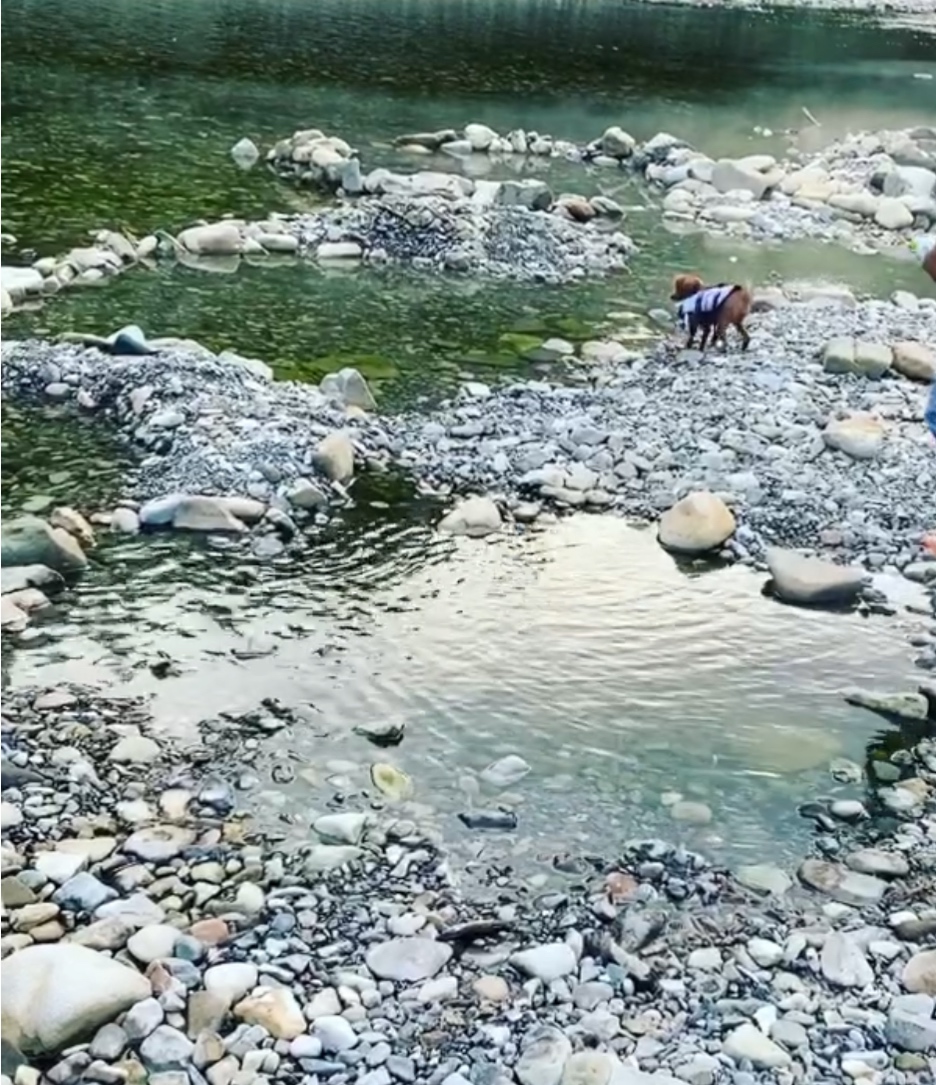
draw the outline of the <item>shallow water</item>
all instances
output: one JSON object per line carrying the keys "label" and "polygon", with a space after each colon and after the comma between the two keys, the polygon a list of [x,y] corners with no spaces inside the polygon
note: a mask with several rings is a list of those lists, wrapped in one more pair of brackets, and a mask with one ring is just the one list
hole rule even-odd
{"label": "shallow water", "polygon": [[[797,800],[834,791],[827,763],[840,754],[862,761],[881,724],[841,702],[840,687],[856,683],[897,687],[914,680],[902,622],[790,611],[760,596],[761,581],[742,569],[682,570],[644,533],[613,520],[579,517],[531,537],[456,546],[431,533],[437,507],[415,499],[404,481],[388,478],[361,489],[358,508],[311,543],[299,561],[261,565],[198,540],[167,537],[106,541],[30,648],[3,656],[6,681],[100,680],[153,694],[161,725],[183,736],[205,715],[254,706],[262,695],[313,702],[322,726],[299,731],[278,751],[315,779],[275,786],[261,760],[267,814],[306,812],[335,786],[354,789],[377,753],[351,730],[356,723],[405,722],[408,737],[389,757],[413,775],[417,799],[434,807],[446,832],[474,846],[453,816],[470,802],[460,782],[506,751],[523,754],[533,770],[516,788],[519,848],[531,857],[612,845],[641,831],[673,831],[659,796],[670,788],[711,804],[713,825],[685,835],[735,859],[795,855],[811,830],[794,815]],[[930,36],[830,17],[789,13],[771,16],[596,2],[205,0],[200,4],[10,0],[3,24],[4,231],[38,253],[61,251],[106,224],[143,232],[229,212],[254,216],[302,205],[302,199],[260,169],[241,173],[226,152],[245,133],[264,146],[297,127],[319,124],[354,141],[374,164],[393,159],[378,143],[403,131],[480,120],[504,129],[518,125],[581,140],[619,122],[640,138],[666,127],[715,153],[784,149],[788,127],[805,143],[853,129],[931,121],[932,86],[913,75],[936,72]],[[630,208],[626,229],[643,245],[630,274],[611,282],[556,289],[460,282],[404,273],[333,273],[287,264],[213,275],[184,268],[138,271],[4,322],[5,336],[73,328],[102,332],[133,320],[153,334],[178,334],[263,357],[285,375],[311,376],[362,356],[392,378],[379,384],[383,404],[409,403],[470,371],[490,380],[524,365],[503,355],[501,335],[516,330],[584,336],[612,313],[630,314],[635,336],[648,334],[644,312],[663,301],[671,269],[692,264],[711,277],[823,278],[877,293],[920,286],[915,268],[806,243],[767,249],[665,231],[644,190],[622,179],[560,166],[549,169],[556,188],[610,191]],[[100,430],[33,414],[4,412],[3,515],[66,497],[86,510],[104,507],[120,489],[121,454]],[[181,674],[158,681],[148,668],[161,652],[180,662]],[[809,129],[801,107],[819,115],[821,131]]]}

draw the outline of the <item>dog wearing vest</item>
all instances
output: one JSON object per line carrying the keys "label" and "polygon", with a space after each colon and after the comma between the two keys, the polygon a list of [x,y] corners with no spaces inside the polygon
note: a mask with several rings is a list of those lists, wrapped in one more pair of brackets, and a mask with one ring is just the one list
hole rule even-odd
{"label": "dog wearing vest", "polygon": [[692,347],[697,333],[701,330],[700,349],[704,351],[711,335],[713,347],[720,341],[727,351],[726,331],[729,326],[735,327],[741,337],[741,350],[747,350],[751,339],[744,325],[744,321],[751,311],[752,298],[749,291],[740,285],[732,284],[720,284],[706,287],[700,277],[694,274],[680,274],[674,280],[671,300],[677,302],[677,313],[680,324],[688,333],[687,348]]}

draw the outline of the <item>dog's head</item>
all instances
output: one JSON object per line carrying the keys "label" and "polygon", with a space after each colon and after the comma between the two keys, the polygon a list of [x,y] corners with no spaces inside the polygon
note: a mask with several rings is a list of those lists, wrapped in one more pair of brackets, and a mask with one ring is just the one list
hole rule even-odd
{"label": "dog's head", "polygon": [[704,285],[701,277],[694,273],[677,275],[674,279],[673,284],[673,292],[671,296],[671,301],[680,301],[690,297],[702,290]]}

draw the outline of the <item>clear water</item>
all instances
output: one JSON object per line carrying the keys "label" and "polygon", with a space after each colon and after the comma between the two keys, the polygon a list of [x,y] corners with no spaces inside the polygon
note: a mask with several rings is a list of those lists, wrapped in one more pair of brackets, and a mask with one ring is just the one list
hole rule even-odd
{"label": "clear water", "polygon": [[[828,760],[841,754],[861,761],[883,737],[879,721],[843,704],[839,690],[854,683],[898,687],[914,679],[904,635],[915,623],[790,611],[760,596],[761,580],[740,569],[681,569],[643,532],[616,521],[582,516],[531,536],[457,546],[430,531],[438,510],[393,477],[362,487],[357,508],[310,543],[300,560],[259,565],[196,540],[167,537],[105,541],[31,648],[3,654],[5,681],[93,680],[151,693],[161,726],[185,736],[203,715],[252,707],[262,695],[313,702],[320,722],[274,751],[302,771],[294,784],[274,784],[261,757],[266,811],[304,814],[334,788],[335,759],[347,761],[340,787],[362,784],[374,750],[352,732],[356,723],[405,722],[408,736],[388,757],[413,775],[418,800],[433,807],[446,833],[472,844],[453,816],[469,802],[462,779],[506,751],[521,753],[534,769],[513,791],[521,821],[513,847],[534,859],[582,849],[606,850],[637,831],[674,831],[659,797],[671,788],[712,805],[712,826],[682,833],[732,858],[795,855],[809,829],[794,815],[797,800],[832,791]],[[301,205],[301,198],[259,169],[244,174],[228,159],[228,148],[245,133],[264,146],[297,127],[317,124],[351,139],[373,163],[394,160],[382,141],[399,132],[476,120],[582,138],[618,122],[642,138],[664,127],[716,153],[784,149],[790,128],[805,142],[851,129],[931,121],[932,85],[913,76],[936,72],[931,35],[798,12],[767,16],[617,3],[484,0],[226,0],[131,2],[9,0],[3,26],[3,230],[18,239],[4,257],[61,251],[106,224],[144,233],[228,212],[256,216]],[[672,269],[691,265],[716,276],[825,278],[879,293],[920,285],[914,269],[807,243],[767,249],[668,233],[638,187],[566,167],[553,168],[555,187],[591,191],[608,186],[631,210],[626,227],[644,246],[630,274],[608,283],[553,290],[396,274],[342,273],[284,264],[217,276],[182,268],[130,273],[105,288],[73,293],[4,322],[5,336],[77,328],[101,332],[134,320],[154,334],[180,334],[266,358],[284,375],[314,376],[344,359],[377,355],[397,372],[380,390],[387,406],[433,392],[468,370],[492,380],[507,369],[496,345],[504,331],[530,329],[585,335],[612,311],[632,311],[639,334],[646,309],[663,301]],[[4,411],[3,515],[64,497],[92,512],[119,494],[123,455],[97,428],[46,414]],[[179,675],[158,681],[147,666],[160,651],[179,661]],[[819,131],[807,126],[803,105],[823,121]]]}

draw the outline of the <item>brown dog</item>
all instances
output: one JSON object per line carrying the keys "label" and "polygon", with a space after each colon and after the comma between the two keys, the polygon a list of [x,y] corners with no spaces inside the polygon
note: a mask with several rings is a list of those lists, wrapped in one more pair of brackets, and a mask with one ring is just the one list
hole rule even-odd
{"label": "brown dog", "polygon": [[730,326],[735,327],[741,336],[742,350],[747,350],[751,339],[744,325],[744,321],[751,311],[752,299],[749,291],[741,285],[722,284],[706,287],[697,274],[680,274],[674,278],[672,300],[678,302],[677,309],[680,321],[688,333],[687,347],[692,347],[697,331],[702,330],[700,349],[704,351],[711,334],[713,346],[720,341],[727,352],[726,330]]}

